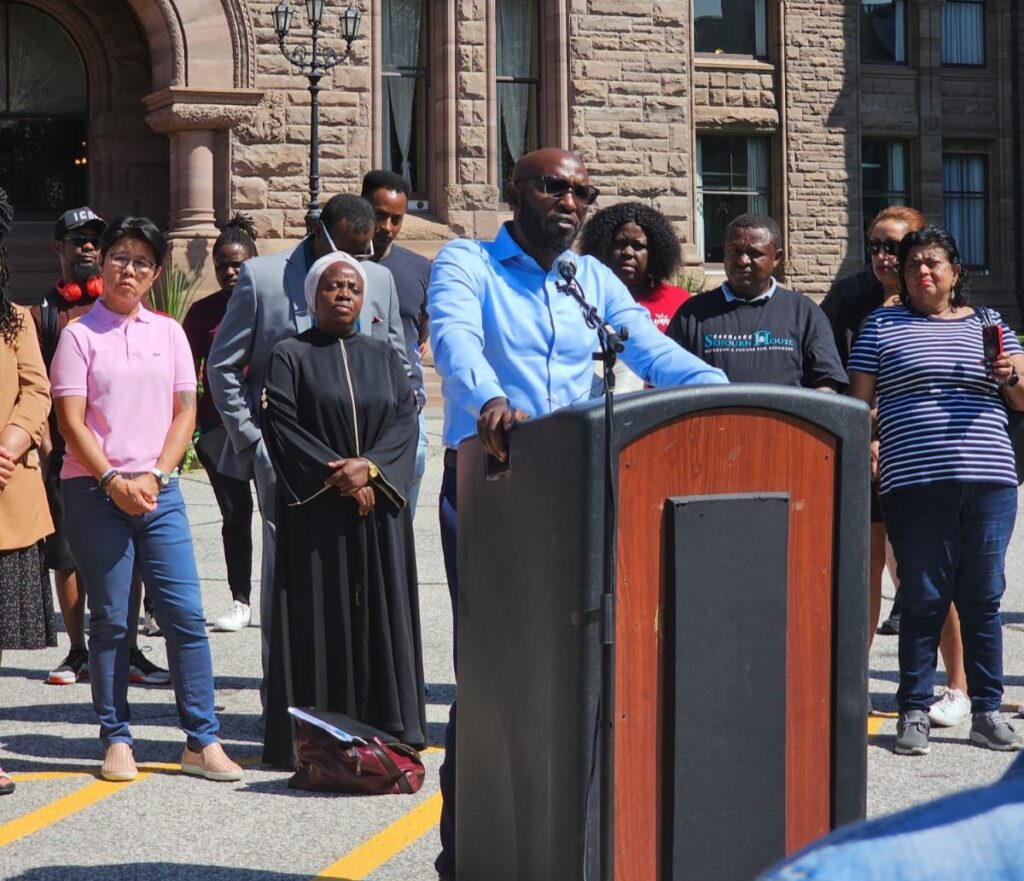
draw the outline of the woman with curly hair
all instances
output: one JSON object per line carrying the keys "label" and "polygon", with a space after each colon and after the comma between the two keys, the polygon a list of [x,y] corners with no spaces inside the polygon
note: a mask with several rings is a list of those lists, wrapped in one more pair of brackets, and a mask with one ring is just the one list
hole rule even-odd
{"label": "woman with curly hair", "polygon": [[226,430],[209,391],[206,363],[214,338],[225,314],[229,300],[238,280],[242,263],[257,255],[255,227],[248,216],[238,213],[223,228],[213,247],[214,270],[220,289],[215,293],[193,304],[184,319],[183,327],[191,349],[197,374],[202,379],[202,391],[198,399],[197,426],[200,434],[196,444],[197,455],[206,472],[222,515],[222,538],[232,603],[225,613],[213,621],[215,631],[236,632],[250,625],[251,618],[250,595],[253,551],[251,533],[253,505],[249,482],[220,473],[216,466],[227,439]]}
{"label": "woman with curly hair", "polygon": [[[40,649],[57,645],[52,597],[41,541],[53,531],[39,464],[38,451],[50,406],[49,384],[34,326],[26,310],[14,305],[10,299],[8,265],[2,242],[12,223],[13,212],[5,192],[0,189],[0,651]],[[0,795],[14,792],[15,784],[0,767]]]}
{"label": "woman with curly hair", "polygon": [[646,308],[658,329],[665,332],[674,314],[691,295],[687,290],[667,283],[681,263],[681,248],[676,234],[667,218],[657,210],[638,202],[622,202],[597,212],[582,232],[581,253],[595,257],[608,266],[627,288],[635,300]]}

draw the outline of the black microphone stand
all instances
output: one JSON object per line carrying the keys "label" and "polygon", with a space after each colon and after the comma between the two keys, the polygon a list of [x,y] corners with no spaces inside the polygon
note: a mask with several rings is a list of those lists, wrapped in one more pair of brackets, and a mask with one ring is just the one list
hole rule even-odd
{"label": "black microphone stand", "polygon": [[[600,612],[601,666],[601,691],[599,701],[597,728],[600,744],[600,864],[602,881],[612,881],[614,870],[614,721],[613,717],[615,676],[614,655],[616,580],[617,488],[617,466],[614,442],[614,366],[628,336],[628,328],[623,327],[616,331],[587,300],[581,287],[575,278],[575,267],[570,265],[558,268],[564,282],[556,286],[574,299],[579,304],[585,323],[597,333],[600,351],[593,353],[593,359],[603,364],[605,483],[604,506],[604,558],[603,587]],[[582,864],[585,878],[587,871],[587,854],[585,845]],[[589,790],[585,812],[589,813]]]}

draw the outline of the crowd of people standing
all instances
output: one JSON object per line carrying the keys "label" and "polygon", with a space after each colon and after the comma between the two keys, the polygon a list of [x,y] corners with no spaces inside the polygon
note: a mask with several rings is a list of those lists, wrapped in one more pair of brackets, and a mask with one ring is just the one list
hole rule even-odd
{"label": "crowd of people standing", "polygon": [[[193,305],[181,325],[147,305],[166,258],[167,242],[147,218],[124,217],[107,224],[88,208],[70,210],[57,221],[54,246],[62,279],[31,312],[13,305],[0,255],[0,648],[35,649],[57,644],[49,569],[71,647],[48,681],[67,685],[88,677],[105,753],[101,774],[112,781],[134,778],[127,684],[171,682],[185,739],[181,770],[213,780],[238,780],[243,772],[219,745],[208,636],[178,468],[192,437],[220,509],[231,603],[212,628],[233,633],[251,624],[253,484],[262,524],[263,552],[259,588],[266,764],[294,764],[290,705],[345,712],[416,747],[427,743],[413,516],[427,456],[423,357],[429,333],[444,398],[444,470],[439,501],[442,546],[456,628],[458,620],[456,460],[458,443],[475,434],[501,460],[515,425],[594,394],[593,339],[570,298],[548,296],[561,283],[555,262],[580,239],[577,274],[607,322],[630,330],[618,392],[651,386],[765,382],[854,395],[872,407],[875,429],[870,631],[877,627],[888,538],[901,594],[898,753],[926,754],[930,725],[971,720],[971,740],[990,748],[1016,751],[1024,741],[1000,712],[1003,682],[999,603],[1005,586],[1004,559],[1016,512],[1017,482],[1006,409],[1024,409],[1024,351],[995,310],[969,305],[969,278],[953,239],[910,208],[885,209],[868,228],[870,268],[837,284],[821,307],[777,282],[784,253],[780,229],[767,215],[743,214],[731,221],[723,235],[725,282],[699,296],[673,284],[681,259],[678,239],[664,215],[641,203],[619,203],[586,217],[599,195],[578,155],[542,149],[519,160],[507,192],[512,215],[492,243],[457,239],[430,261],[396,244],[411,194],[406,180],[388,171],[369,172],[360,193],[333,196],[308,236],[290,250],[259,256],[253,225],[241,215],[226,223],[211,252],[219,291]],[[440,876],[454,877],[455,705],[446,733]],[[168,671],[148,660],[134,642],[142,595],[167,643]],[[933,681],[940,647],[947,666],[947,686],[936,702]],[[5,198],[0,204],[0,241],[13,217]]]}

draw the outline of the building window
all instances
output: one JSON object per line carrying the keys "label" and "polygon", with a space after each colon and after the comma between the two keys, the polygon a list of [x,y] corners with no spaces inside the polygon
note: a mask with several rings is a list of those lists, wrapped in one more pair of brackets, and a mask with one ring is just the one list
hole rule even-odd
{"label": "building window", "polygon": [[985,24],[984,17],[985,9],[984,0],[947,0],[942,10],[941,60],[944,65],[971,66],[983,66],[985,62]]}
{"label": "building window", "polygon": [[762,58],[767,56],[767,0],[694,0],[695,52],[703,53],[738,55]]}
{"label": "building window", "polygon": [[906,63],[907,58],[906,35],[906,0],[861,0],[860,40],[861,60],[868,63]]}
{"label": "building window", "polygon": [[720,263],[723,258],[722,239],[725,228],[731,220],[743,213],[770,214],[770,142],[768,137],[698,136],[696,157],[698,206],[697,215],[697,242],[705,262]]}
{"label": "building window", "polygon": [[414,200],[424,200],[428,191],[428,154],[427,137],[428,90],[427,49],[428,20],[424,0],[382,0],[382,66],[384,115],[382,145],[383,165],[409,180]]}
{"label": "building window", "polygon": [[908,205],[910,201],[907,147],[906,142],[864,139],[862,143],[862,204],[865,229],[882,208],[894,205]]}
{"label": "building window", "polygon": [[946,227],[957,241],[963,263],[969,267],[983,268],[987,266],[987,176],[986,159],[984,155],[964,153],[945,153],[943,159],[944,218]]}
{"label": "building window", "polygon": [[539,65],[537,11],[537,0],[497,0],[496,7],[497,48],[496,63],[498,126],[498,161],[502,198],[507,184],[511,179],[513,165],[523,154],[539,148]]}
{"label": "building window", "polygon": [[66,207],[86,203],[88,178],[86,75],[83,60],[73,41],[54,19],[39,11],[17,3],[0,3],[0,178],[20,219],[51,219]]}

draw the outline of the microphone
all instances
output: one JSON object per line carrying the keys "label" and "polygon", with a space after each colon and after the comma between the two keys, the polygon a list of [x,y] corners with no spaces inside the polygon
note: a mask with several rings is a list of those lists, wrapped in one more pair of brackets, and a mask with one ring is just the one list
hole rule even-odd
{"label": "microphone", "polygon": [[574,256],[570,253],[566,253],[559,257],[555,265],[556,270],[567,285],[571,285],[575,283],[575,278],[577,270],[577,264]]}
{"label": "microphone", "polygon": [[628,330],[624,328],[617,332],[609,323],[605,322],[596,309],[586,301],[581,287],[576,280],[577,264],[575,257],[572,253],[567,252],[559,257],[556,261],[554,267],[563,280],[565,292],[578,301],[583,312],[586,323],[591,327],[598,330],[604,336],[608,348],[616,353],[622,352],[624,348],[624,340],[628,338]]}

